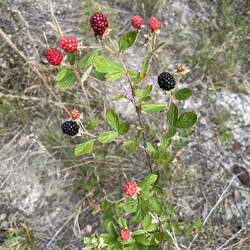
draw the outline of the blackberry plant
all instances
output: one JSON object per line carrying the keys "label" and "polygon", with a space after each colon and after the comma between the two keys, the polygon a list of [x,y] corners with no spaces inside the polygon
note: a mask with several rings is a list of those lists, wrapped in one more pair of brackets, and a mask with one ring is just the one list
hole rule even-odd
{"label": "blackberry plant", "polygon": [[[95,158],[95,149],[101,145],[114,143],[119,139],[119,144],[126,150],[130,150],[136,153],[145,155],[145,167],[148,173],[143,180],[130,179],[123,185],[124,198],[117,202],[102,207],[103,214],[112,212],[111,216],[106,219],[104,224],[105,232],[99,232],[84,240],[85,245],[83,249],[88,250],[92,249],[125,250],[142,250],[165,249],[165,246],[172,246],[174,242],[171,232],[178,226],[173,211],[162,198],[164,192],[161,186],[162,181],[161,172],[170,167],[176,156],[176,152],[172,149],[171,145],[176,134],[180,133],[186,129],[190,129],[196,122],[197,116],[194,111],[181,109],[177,106],[183,101],[191,97],[193,91],[189,88],[181,88],[180,81],[189,70],[183,65],[179,65],[174,72],[163,72],[158,77],[159,87],[167,93],[167,103],[160,103],[154,102],[152,93],[153,85],[148,83],[147,77],[151,69],[153,59],[159,51],[164,46],[164,42],[158,42],[161,24],[157,17],[152,17],[146,22],[139,16],[131,17],[131,25],[134,29],[121,35],[116,42],[110,35],[110,26],[107,16],[102,13],[94,13],[90,19],[90,24],[96,37],[97,44],[90,47],[78,61],[76,55],[81,48],[74,37],[61,37],[59,44],[67,55],[62,66],[58,66],[58,72],[55,78],[58,90],[65,90],[73,87],[76,83],[85,81],[89,76],[102,80],[112,82],[125,77],[131,94],[123,93],[117,93],[115,100],[123,99],[133,104],[136,118],[136,126],[132,126],[127,122],[121,119],[115,110],[107,110],[106,115],[106,120],[110,128],[98,134],[93,134],[88,131],[81,119],[80,111],[75,109],[71,113],[71,120],[62,123],[62,131],[67,135],[73,136],[78,134],[83,136],[83,142],[75,146],[75,153],[76,157],[90,153]],[[161,112],[162,119],[167,119],[168,123],[167,131],[162,135],[158,144],[148,140],[149,129],[144,122],[143,113],[152,114]],[[141,40],[148,49],[144,61],[138,70],[131,70],[126,64],[124,52],[133,46]],[[62,60],[61,52],[51,48],[47,54],[48,61],[54,65],[60,65]],[[155,79],[155,87],[158,88],[157,79]],[[142,24],[148,22],[148,28]]]}

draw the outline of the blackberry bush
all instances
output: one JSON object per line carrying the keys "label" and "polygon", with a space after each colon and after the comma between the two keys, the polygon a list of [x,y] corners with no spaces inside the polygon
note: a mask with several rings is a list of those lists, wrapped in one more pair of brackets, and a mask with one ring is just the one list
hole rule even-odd
{"label": "blackberry bush", "polygon": [[[182,229],[178,227],[178,218],[174,217],[173,210],[162,197],[165,191],[161,187],[166,180],[162,179],[162,171],[169,171],[177,153],[172,146],[175,136],[190,128],[196,123],[197,117],[194,111],[181,109],[176,105],[191,97],[192,93],[191,88],[181,88],[181,80],[189,70],[184,65],[180,65],[171,71],[163,69],[159,76],[154,76],[154,84],[149,84],[148,78],[153,60],[158,52],[164,48],[164,42],[158,42],[161,22],[155,17],[148,19],[149,33],[143,24],[143,19],[139,16],[132,17],[131,24],[135,30],[124,33],[115,41],[107,31],[109,27],[109,22],[107,16],[99,12],[91,15],[90,24],[95,34],[97,44],[89,47],[86,51],[78,45],[77,39],[70,37],[62,37],[58,45],[67,55],[55,78],[57,83],[56,87],[60,90],[64,90],[72,88],[81,81],[85,80],[90,76],[99,80],[110,82],[125,78],[131,93],[121,93],[115,96],[115,100],[123,99],[132,104],[137,118],[134,126],[120,118],[116,111],[111,109],[106,111],[106,119],[109,129],[98,128],[103,131],[95,135],[89,132],[78,109],[74,109],[70,115],[72,120],[67,121],[62,124],[62,132],[67,135],[72,136],[79,134],[82,136],[82,143],[76,145],[74,151],[76,157],[88,154],[95,158],[95,151],[108,144],[114,144],[118,141],[117,146],[122,145],[123,150],[131,151],[135,154],[141,154],[145,156],[145,167],[147,171],[145,178],[127,181],[119,189],[123,191],[124,198],[101,209],[103,213],[107,212],[109,216],[104,225],[104,231],[97,232],[89,238],[84,238],[85,250],[95,249],[122,250],[143,250],[171,248],[175,243],[171,233],[175,227],[180,233]],[[155,139],[149,140],[150,126],[146,126],[144,119],[144,114],[151,115],[161,112],[161,119],[168,121],[166,133],[159,135],[159,143],[155,144]],[[127,68],[124,52],[137,44],[138,47],[142,43],[148,48],[142,65],[138,65],[138,70]],[[49,62],[55,65],[60,65],[63,59],[62,54],[55,49],[50,49],[46,56]],[[156,102],[152,93],[159,88],[165,90],[167,102]],[[77,54],[80,49],[83,56],[78,60]]]}

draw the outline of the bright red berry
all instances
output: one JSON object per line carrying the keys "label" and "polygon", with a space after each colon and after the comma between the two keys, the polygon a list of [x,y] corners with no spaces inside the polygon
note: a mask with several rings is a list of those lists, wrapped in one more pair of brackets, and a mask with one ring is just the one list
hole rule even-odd
{"label": "bright red berry", "polygon": [[79,120],[80,118],[80,111],[76,109],[73,109],[71,113],[71,118],[74,120]]}
{"label": "bright red berry", "polygon": [[73,53],[73,52],[77,51],[78,43],[77,39],[76,38],[71,36],[66,36],[68,37],[61,37],[59,41],[59,44],[60,48],[69,53]]}
{"label": "bright red berry", "polygon": [[45,56],[48,61],[49,62],[53,65],[60,65],[63,59],[63,57],[61,53],[57,50],[55,48],[51,48],[46,52]]}
{"label": "bright red berry", "polygon": [[120,232],[120,238],[122,241],[126,241],[131,240],[131,236],[132,234],[129,229],[125,228],[123,229],[121,229]]}
{"label": "bright red berry", "polygon": [[127,181],[129,182],[125,183],[124,188],[124,190],[123,188],[125,194],[126,194],[130,197],[136,198],[140,191],[140,188],[138,187],[136,182],[134,181]]}
{"label": "bright red berry", "polygon": [[138,16],[133,16],[131,19],[131,23],[134,28],[136,29],[140,29],[142,26],[144,22],[142,17],[137,15]]}
{"label": "bright red berry", "polygon": [[160,21],[155,17],[151,17],[148,22],[149,28],[150,28],[152,32],[159,30],[161,25]]}
{"label": "bright red berry", "polygon": [[109,24],[107,16],[102,13],[98,12],[94,14],[93,14],[90,19],[90,23],[95,35],[98,36],[102,36],[108,28],[109,26]]}

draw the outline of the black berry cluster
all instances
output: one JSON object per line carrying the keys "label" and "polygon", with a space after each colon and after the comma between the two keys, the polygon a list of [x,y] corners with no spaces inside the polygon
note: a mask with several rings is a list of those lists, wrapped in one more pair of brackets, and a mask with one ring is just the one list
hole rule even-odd
{"label": "black berry cluster", "polygon": [[161,89],[168,91],[172,90],[173,89],[174,89],[176,83],[175,79],[173,75],[167,72],[165,72],[161,73],[158,77],[158,83]]}
{"label": "black berry cluster", "polygon": [[74,135],[78,134],[79,130],[79,125],[74,121],[70,121],[72,120],[64,122],[61,126],[61,128],[64,134],[71,136],[76,136]]}

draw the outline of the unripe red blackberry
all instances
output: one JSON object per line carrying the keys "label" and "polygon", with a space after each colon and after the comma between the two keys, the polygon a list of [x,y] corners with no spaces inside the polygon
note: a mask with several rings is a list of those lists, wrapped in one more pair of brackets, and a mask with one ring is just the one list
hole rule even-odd
{"label": "unripe red blackberry", "polygon": [[77,39],[75,37],[71,36],[66,36],[68,37],[61,37],[59,41],[59,44],[60,48],[69,53],[73,53],[73,52],[77,51],[78,43]]}
{"label": "unripe red blackberry", "polygon": [[130,230],[126,228],[122,229],[120,231],[120,238],[122,241],[126,241],[131,240],[132,237],[131,236],[132,234]]}
{"label": "unripe red blackberry", "polygon": [[136,182],[134,181],[129,181],[125,183],[124,188],[123,190],[125,194],[126,194],[130,197],[136,198],[137,196],[140,192],[140,188],[138,187]]}
{"label": "unripe red blackberry", "polygon": [[45,56],[48,61],[49,62],[53,65],[60,65],[63,59],[63,57],[61,53],[57,50],[55,48],[51,48],[46,52]]}
{"label": "unripe red blackberry", "polygon": [[149,28],[150,28],[152,32],[154,32],[160,29],[161,24],[159,20],[155,17],[151,17],[148,22]]}
{"label": "unripe red blackberry", "polygon": [[81,115],[79,110],[75,109],[74,108],[71,112],[71,118],[74,120],[79,120]]}
{"label": "unripe red blackberry", "polygon": [[160,88],[164,90],[169,91],[173,89],[174,89],[176,83],[175,79],[173,75],[167,72],[165,72],[161,73],[158,77],[158,83]]}
{"label": "unripe red blackberry", "polygon": [[76,136],[74,135],[78,134],[79,130],[79,125],[74,121],[70,121],[72,120],[64,122],[61,126],[61,128],[64,134],[71,136]]}
{"label": "unripe red blackberry", "polygon": [[107,16],[102,13],[98,12],[94,14],[93,14],[90,19],[90,23],[96,37],[97,36],[102,36],[108,28],[109,26],[109,24]]}
{"label": "unripe red blackberry", "polygon": [[141,29],[142,26],[144,22],[142,17],[137,15],[138,16],[133,16],[131,19],[131,23],[134,28],[137,29]]}

